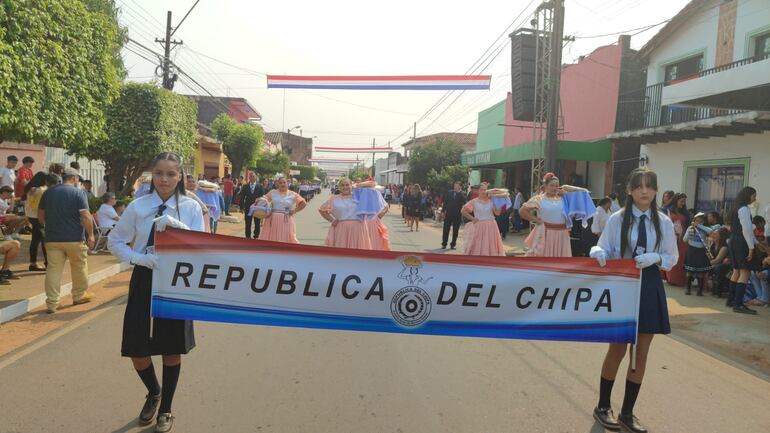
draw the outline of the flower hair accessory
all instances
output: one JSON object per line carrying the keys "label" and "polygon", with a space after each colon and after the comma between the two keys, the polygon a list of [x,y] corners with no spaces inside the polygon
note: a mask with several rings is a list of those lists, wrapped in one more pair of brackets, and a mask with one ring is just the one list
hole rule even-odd
{"label": "flower hair accessory", "polygon": [[551,172],[549,172],[545,174],[542,180],[543,184],[546,184],[553,180],[559,180],[557,176],[553,173]]}

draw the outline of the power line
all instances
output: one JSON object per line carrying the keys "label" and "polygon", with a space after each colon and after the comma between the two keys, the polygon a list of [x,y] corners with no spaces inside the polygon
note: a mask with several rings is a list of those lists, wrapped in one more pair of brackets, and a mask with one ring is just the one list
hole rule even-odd
{"label": "power line", "polygon": [[645,31],[663,24],[670,22],[672,18],[653,24],[641,27],[629,29],[611,33],[597,35],[583,36],[574,36],[575,39],[585,39],[598,38],[619,35],[640,30]]}

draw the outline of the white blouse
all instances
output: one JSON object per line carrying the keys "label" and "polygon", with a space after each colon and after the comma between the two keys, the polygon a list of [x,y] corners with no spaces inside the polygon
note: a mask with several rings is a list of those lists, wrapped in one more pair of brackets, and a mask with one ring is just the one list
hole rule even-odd
{"label": "white blouse", "polygon": [[[136,199],[130,203],[117,223],[108,236],[108,247],[111,253],[124,262],[130,262],[132,257],[136,253],[144,254],[155,217],[159,207],[164,201],[154,192]],[[192,230],[200,232],[204,231],[203,213],[199,204],[194,200],[184,195],[178,195],[178,210],[176,199],[172,196],[165,204],[167,208],[163,213],[179,220]],[[133,241],[133,248],[127,245]]]}
{"label": "white blouse", "polygon": [[356,213],[357,205],[356,201],[351,198],[344,198],[337,196],[331,200],[331,213],[335,220],[357,220],[359,219]]}
{"label": "white blouse", "polygon": [[288,191],[285,196],[282,196],[279,191],[273,190],[268,194],[271,202],[273,211],[278,212],[286,212],[295,208],[297,203],[296,194],[292,191]]}
{"label": "white blouse", "polygon": [[540,206],[537,213],[537,216],[546,223],[562,225],[567,224],[564,214],[564,203],[561,197],[557,199],[550,199],[544,196],[540,202]]}
{"label": "white blouse", "polygon": [[[596,246],[592,248],[592,254],[598,249],[603,251],[608,259],[632,258],[633,249],[637,245],[639,218],[643,212],[633,205],[633,220],[628,233],[628,245],[625,252],[621,255],[621,230],[624,210],[618,211],[610,216]],[[654,252],[660,254],[661,258],[660,269],[668,271],[676,265],[678,258],[678,250],[672,222],[668,216],[658,212],[662,240],[658,248],[655,248],[657,237],[651,218],[651,212],[648,208],[644,213],[647,217],[645,223],[647,243],[645,252]]]}
{"label": "white blouse", "polygon": [[738,216],[741,227],[742,234],[745,239],[749,249],[754,249],[756,243],[753,231],[754,226],[752,220],[751,212],[749,206],[744,206],[738,209]]}
{"label": "white blouse", "polygon": [[488,203],[484,204],[477,199],[475,199],[473,207],[474,213],[474,217],[480,221],[494,220],[495,218],[493,211],[493,205],[491,199]]}
{"label": "white blouse", "polygon": [[591,228],[592,233],[599,235],[603,232],[605,228],[610,215],[608,211],[601,207],[597,207],[594,215],[593,216],[593,220]]}

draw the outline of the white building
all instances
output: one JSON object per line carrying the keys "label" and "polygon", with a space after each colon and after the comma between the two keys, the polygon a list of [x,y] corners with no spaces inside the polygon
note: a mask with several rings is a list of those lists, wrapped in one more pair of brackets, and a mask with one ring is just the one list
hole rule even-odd
{"label": "white building", "polygon": [[647,67],[647,86],[637,104],[628,104],[623,115],[629,118],[637,116],[636,129],[614,133],[609,136],[618,146],[639,146],[640,164],[645,164],[658,173],[659,191],[672,190],[688,194],[688,207],[704,211],[715,210],[722,212],[728,210],[738,191],[747,184],[758,189],[758,200],[764,205],[770,203],[770,2],[753,0],[692,0],[638,52]]}

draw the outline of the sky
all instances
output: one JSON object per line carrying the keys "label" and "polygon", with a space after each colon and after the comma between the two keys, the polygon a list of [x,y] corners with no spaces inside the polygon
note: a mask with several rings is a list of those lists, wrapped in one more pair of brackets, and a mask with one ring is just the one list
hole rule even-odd
{"label": "sky", "polygon": [[[390,144],[397,149],[411,137],[415,120],[418,136],[441,132],[476,132],[477,113],[504,99],[510,88],[510,48],[508,33],[520,27],[528,27],[535,8],[543,0],[478,0],[471,2],[424,0],[376,2],[348,0],[262,2],[250,0],[200,0],[181,26],[177,25],[196,0],[118,0],[121,24],[128,28],[129,38],[160,54],[164,49],[153,40],[164,36],[167,10],[172,12],[172,26],[179,26],[173,38],[185,42],[171,53],[175,63],[215,96],[243,97],[262,114],[264,130],[271,132],[301,126],[292,133],[314,138],[314,145],[348,147]],[[593,37],[618,32],[636,33],[639,29],[671,18],[690,0],[565,0],[565,35],[577,37],[564,48],[563,61],[569,63],[601,46],[617,43],[617,35]],[[267,89],[265,74],[320,75],[441,75],[468,73],[493,75],[490,91],[452,92],[426,117],[430,109],[446,95],[444,91],[387,91],[295,90]],[[129,81],[146,82],[157,81],[152,55],[131,42],[123,51]],[[173,90],[183,94],[204,94],[203,90],[183,76]],[[632,36],[632,48],[638,49],[663,26],[659,26]],[[356,159],[356,154],[314,153],[314,157]],[[371,153],[360,155],[371,163]]]}

